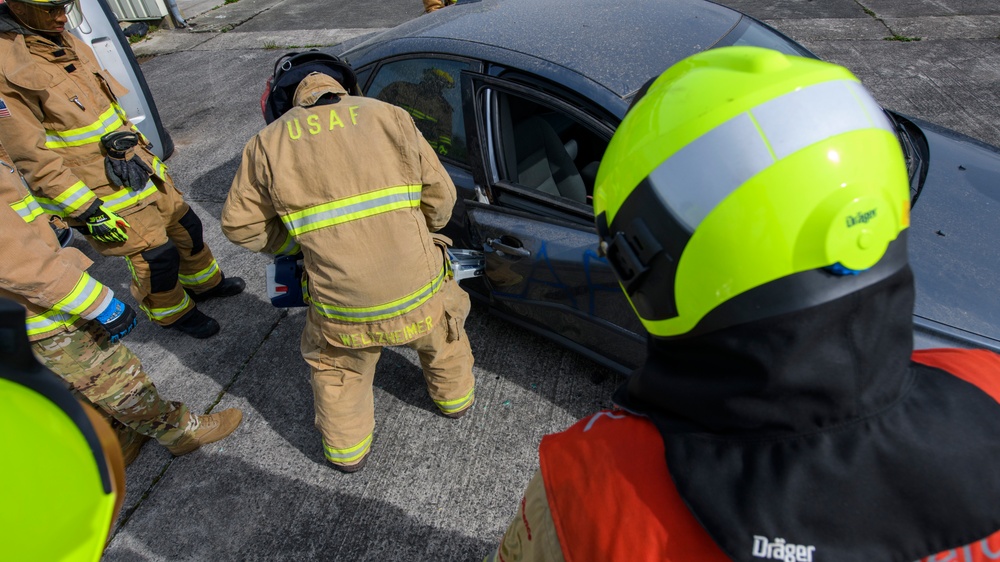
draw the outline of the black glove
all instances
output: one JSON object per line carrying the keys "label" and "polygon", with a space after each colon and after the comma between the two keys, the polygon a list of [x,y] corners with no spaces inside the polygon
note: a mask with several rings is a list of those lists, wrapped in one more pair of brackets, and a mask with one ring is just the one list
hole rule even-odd
{"label": "black glove", "polygon": [[111,343],[117,343],[123,338],[130,333],[137,324],[137,317],[135,311],[128,305],[112,297],[112,302],[94,319],[109,333]]}
{"label": "black glove", "polygon": [[135,132],[117,131],[102,136],[101,141],[107,153],[105,164],[106,173],[111,183],[117,187],[128,187],[136,192],[144,188],[153,170],[134,153],[134,147],[138,144],[139,138]]}
{"label": "black glove", "polygon": [[130,227],[129,223],[119,215],[103,207],[103,201],[99,198],[86,212],[77,218],[85,223],[83,227],[77,227],[96,240],[107,243],[125,242],[129,238],[126,229]]}

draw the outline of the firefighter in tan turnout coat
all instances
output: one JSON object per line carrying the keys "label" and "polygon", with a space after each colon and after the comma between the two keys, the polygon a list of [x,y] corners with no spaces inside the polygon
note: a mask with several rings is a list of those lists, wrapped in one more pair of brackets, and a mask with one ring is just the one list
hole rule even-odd
{"label": "firefighter in tan turnout coat", "polygon": [[311,368],[317,425],[322,434],[326,458],[339,470],[352,472],[361,468],[370,449],[374,427],[372,380],[382,346],[407,345],[418,352],[430,396],[443,415],[456,418],[468,412],[474,402],[473,355],[463,325],[470,307],[469,297],[451,277],[443,242],[430,234],[446,226],[456,200],[456,189],[433,151],[404,110],[371,98],[349,95],[339,81],[324,73],[309,73],[294,91],[293,106],[248,142],[222,214],[222,230],[231,241],[255,251],[273,253],[302,251],[304,258],[306,302],[310,303],[300,351]]}
{"label": "firefighter in tan turnout coat", "polygon": [[225,437],[239,425],[242,416],[239,410],[232,409],[205,416],[197,416],[184,403],[162,399],[137,357],[117,341],[130,332],[136,321],[135,312],[115,297],[112,291],[85,272],[92,262],[76,248],[61,248],[44,212],[16,172],[4,147],[0,144],[0,255],[5,265],[0,271],[0,298],[12,300],[25,308],[27,333],[34,353],[42,364],[66,381],[75,393],[98,410],[116,430],[126,463],[134,459],[146,438],[154,438],[177,456],[192,451],[201,445]]}
{"label": "firefighter in tan turnout coat", "polygon": [[150,150],[151,146],[128,119],[118,100],[128,91],[96,63],[92,50],[66,30],[67,12],[75,7],[75,0],[12,0],[0,6],[0,138],[35,192],[37,203],[47,212],[62,217],[85,234],[95,249],[104,255],[124,257],[132,275],[132,294],[152,321],[201,339],[219,332],[219,323],[197,310],[194,301],[234,295],[246,286],[240,278],[225,278],[203,238],[201,221],[175,188],[165,165]]}

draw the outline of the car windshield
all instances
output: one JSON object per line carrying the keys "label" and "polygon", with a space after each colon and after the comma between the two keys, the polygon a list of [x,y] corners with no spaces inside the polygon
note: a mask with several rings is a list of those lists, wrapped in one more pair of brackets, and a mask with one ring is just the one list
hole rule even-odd
{"label": "car windshield", "polygon": [[716,47],[727,46],[753,46],[771,49],[787,54],[812,58],[817,58],[814,54],[777,31],[745,16],[734,29],[715,45]]}

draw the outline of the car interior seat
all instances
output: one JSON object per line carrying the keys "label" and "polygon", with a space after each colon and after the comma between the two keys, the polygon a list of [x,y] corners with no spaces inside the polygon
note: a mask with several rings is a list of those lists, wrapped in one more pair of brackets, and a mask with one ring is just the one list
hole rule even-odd
{"label": "car interior seat", "polygon": [[527,107],[511,102],[508,95],[500,95],[498,110],[500,122],[502,145],[507,177],[518,184],[560,197],[586,204],[586,187],[574,163],[578,147],[577,141],[571,139],[564,144],[552,126],[544,119],[533,112],[526,111]]}
{"label": "car interior seat", "polygon": [[[531,116],[516,124],[514,128],[516,170],[519,183],[546,193],[586,204],[586,188],[569,152],[550,124],[541,117]],[[570,141],[570,149],[575,151],[576,147],[575,141]]]}

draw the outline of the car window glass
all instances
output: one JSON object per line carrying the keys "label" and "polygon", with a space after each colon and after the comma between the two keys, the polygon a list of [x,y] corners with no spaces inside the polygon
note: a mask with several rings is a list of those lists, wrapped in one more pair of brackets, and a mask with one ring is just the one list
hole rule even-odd
{"label": "car window glass", "polygon": [[730,44],[734,46],[753,46],[766,48],[778,51],[788,55],[805,56],[811,57],[813,55],[805,51],[798,45],[769,29],[750,20],[743,32]]}
{"label": "car window glass", "polygon": [[461,71],[470,68],[468,62],[443,59],[407,59],[384,64],[379,68],[368,89],[367,95],[398,106],[409,112],[421,133],[439,155],[464,164],[467,158],[467,153],[459,79]]}
{"label": "car window glass", "polygon": [[498,170],[500,179],[546,198],[554,198],[564,203],[568,202],[575,206],[591,206],[594,184],[598,168],[608,142],[572,116],[517,95],[497,91],[496,120],[495,129]]}

